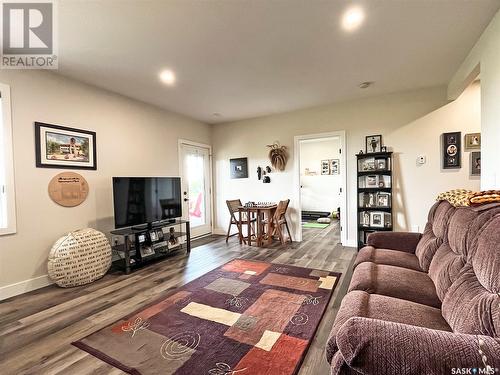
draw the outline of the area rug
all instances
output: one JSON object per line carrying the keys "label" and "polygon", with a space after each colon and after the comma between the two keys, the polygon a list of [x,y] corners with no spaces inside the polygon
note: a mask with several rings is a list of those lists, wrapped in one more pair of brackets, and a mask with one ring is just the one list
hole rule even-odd
{"label": "area rug", "polygon": [[302,227],[307,228],[318,228],[323,229],[329,226],[331,224],[327,223],[323,223],[309,222],[303,222],[302,225]]}
{"label": "area rug", "polygon": [[235,259],[176,290],[171,294],[130,315],[115,323],[73,343],[77,347],[130,374],[221,375],[278,375],[296,374],[323,315],[341,274],[326,271],[240,259]]}

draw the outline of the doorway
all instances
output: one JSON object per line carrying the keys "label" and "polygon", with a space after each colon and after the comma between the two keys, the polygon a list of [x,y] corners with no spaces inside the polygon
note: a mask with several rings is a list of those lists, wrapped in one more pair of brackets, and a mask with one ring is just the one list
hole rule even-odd
{"label": "doorway", "polygon": [[211,172],[211,146],[183,140],[179,140],[179,155],[180,171],[183,199],[183,219],[190,220],[191,234],[192,238],[212,234],[212,219]]}
{"label": "doorway", "polygon": [[345,245],[347,241],[346,199],[346,171],[345,148],[345,131],[298,136],[295,137],[295,159],[296,191],[295,195],[298,209],[298,218],[301,222],[296,235],[299,240],[306,239],[312,236],[321,235],[337,241]]}

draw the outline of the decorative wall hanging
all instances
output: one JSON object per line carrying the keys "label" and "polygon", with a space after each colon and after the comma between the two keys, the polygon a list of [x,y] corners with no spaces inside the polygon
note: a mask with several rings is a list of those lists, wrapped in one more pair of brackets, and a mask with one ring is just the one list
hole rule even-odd
{"label": "decorative wall hanging", "polygon": [[88,284],[100,278],[106,274],[111,265],[112,255],[111,247],[105,235],[97,230],[89,228],[71,232],[57,240],[50,251],[48,259],[48,275],[58,286],[65,287],[70,287]]}
{"label": "decorative wall hanging", "polygon": [[473,176],[480,176],[481,174],[481,152],[471,152],[470,157],[470,164],[471,162],[470,171],[470,175]]}
{"label": "decorative wall hanging", "polygon": [[366,153],[376,153],[381,152],[382,144],[382,135],[373,135],[365,137],[365,147]]}
{"label": "decorative wall hanging", "polygon": [[453,132],[449,133],[443,133],[443,169],[455,169],[461,167],[461,132]]}
{"label": "decorative wall hanging", "polygon": [[36,166],[40,168],[82,169],[97,170],[96,147],[96,133],[91,131],[65,127],[43,123],[35,122],[35,137],[36,159]]}
{"label": "decorative wall hanging", "polygon": [[262,176],[263,169],[262,171],[262,169],[259,165],[257,169],[257,174],[258,180],[261,180]]}
{"label": "decorative wall hanging", "polygon": [[335,175],[340,174],[340,160],[338,159],[331,159],[330,162],[330,174]]}
{"label": "decorative wall hanging", "polygon": [[72,172],[62,172],[52,178],[49,184],[48,191],[50,198],[56,203],[65,207],[74,207],[80,205],[87,198],[89,187],[87,182],[84,177],[79,174]]}
{"label": "decorative wall hanging", "polygon": [[480,150],[481,148],[481,133],[471,133],[465,135],[465,150]]}
{"label": "decorative wall hanging", "polygon": [[272,145],[267,145],[270,149],[269,153],[269,157],[272,167],[279,171],[284,171],[287,163],[288,158],[288,154],[286,150],[286,146],[280,146],[279,142],[275,141]]}
{"label": "decorative wall hanging", "polygon": [[322,160],[321,163],[321,175],[329,175],[330,173],[330,160]]}
{"label": "decorative wall hanging", "polygon": [[233,159],[230,159],[230,175],[231,179],[249,178],[248,177],[248,159],[246,158],[237,158]]}

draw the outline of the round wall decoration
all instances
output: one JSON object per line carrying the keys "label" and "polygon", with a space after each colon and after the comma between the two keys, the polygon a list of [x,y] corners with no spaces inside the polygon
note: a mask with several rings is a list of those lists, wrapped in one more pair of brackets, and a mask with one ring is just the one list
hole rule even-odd
{"label": "round wall decoration", "polygon": [[57,175],[50,181],[48,189],[49,195],[53,201],[62,206],[67,207],[74,207],[80,205],[87,198],[89,187],[87,182],[84,177],[77,173],[71,172],[62,172]]}
{"label": "round wall decoration", "polygon": [[69,287],[83,285],[90,283],[104,276],[110,267],[112,259],[112,251],[109,242],[104,234],[96,230],[89,228],[71,232],[57,240],[50,251],[48,259],[48,273],[50,278],[58,285],[62,287]]}

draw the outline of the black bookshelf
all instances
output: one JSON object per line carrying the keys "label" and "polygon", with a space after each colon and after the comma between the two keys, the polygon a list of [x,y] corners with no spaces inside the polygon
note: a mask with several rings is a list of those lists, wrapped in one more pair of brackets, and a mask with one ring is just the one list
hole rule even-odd
{"label": "black bookshelf", "polygon": [[357,206],[358,240],[358,249],[365,245],[367,236],[371,233],[379,231],[392,231],[393,227],[393,175],[392,177],[393,165],[392,152],[380,152],[376,153],[357,154]]}

